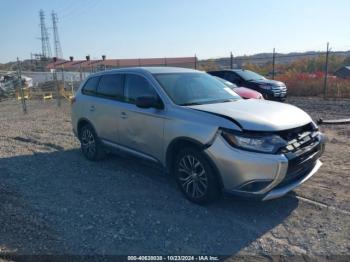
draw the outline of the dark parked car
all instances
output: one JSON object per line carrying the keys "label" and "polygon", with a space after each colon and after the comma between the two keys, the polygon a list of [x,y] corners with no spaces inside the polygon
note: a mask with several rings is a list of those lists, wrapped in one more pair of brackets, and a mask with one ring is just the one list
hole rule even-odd
{"label": "dark parked car", "polygon": [[263,95],[265,99],[271,100],[284,101],[287,95],[287,89],[284,83],[279,81],[271,80],[267,79],[264,77],[256,73],[249,70],[239,69],[230,69],[232,70],[227,70],[211,71],[207,73],[224,79],[237,85],[255,90],[259,92]]}

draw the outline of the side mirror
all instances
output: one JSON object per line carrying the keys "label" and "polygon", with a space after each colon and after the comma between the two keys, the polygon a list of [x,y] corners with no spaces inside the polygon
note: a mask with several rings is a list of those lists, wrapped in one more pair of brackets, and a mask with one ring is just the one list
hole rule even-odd
{"label": "side mirror", "polygon": [[160,101],[157,97],[151,96],[141,96],[136,99],[136,106],[140,108],[153,108],[162,109],[163,107],[162,103]]}

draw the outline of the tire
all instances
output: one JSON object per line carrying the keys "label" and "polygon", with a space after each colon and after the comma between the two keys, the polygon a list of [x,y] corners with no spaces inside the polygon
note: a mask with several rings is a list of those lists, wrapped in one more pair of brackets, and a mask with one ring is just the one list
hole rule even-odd
{"label": "tire", "polygon": [[263,94],[264,99],[267,100],[273,100],[273,97],[267,94]]}
{"label": "tire", "polygon": [[193,147],[189,147],[184,149],[179,152],[176,158],[175,163],[173,166],[173,173],[175,176],[178,185],[183,194],[187,197],[186,198],[192,202],[203,205],[211,203],[215,201],[219,198],[221,192],[219,185],[218,180],[212,167],[204,154]]}
{"label": "tire", "polygon": [[103,159],[105,156],[105,151],[101,143],[101,142],[92,126],[89,124],[85,124],[81,129],[79,134],[79,138],[81,145],[81,150],[83,154],[88,160],[95,161]]}

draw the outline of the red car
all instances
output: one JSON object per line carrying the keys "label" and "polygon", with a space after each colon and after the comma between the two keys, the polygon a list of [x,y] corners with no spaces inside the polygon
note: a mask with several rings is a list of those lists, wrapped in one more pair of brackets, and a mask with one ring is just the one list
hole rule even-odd
{"label": "red car", "polygon": [[264,99],[262,94],[254,90],[247,88],[243,87],[239,87],[236,85],[224,79],[215,76],[215,78],[222,82],[223,83],[230,88],[240,96],[245,99]]}

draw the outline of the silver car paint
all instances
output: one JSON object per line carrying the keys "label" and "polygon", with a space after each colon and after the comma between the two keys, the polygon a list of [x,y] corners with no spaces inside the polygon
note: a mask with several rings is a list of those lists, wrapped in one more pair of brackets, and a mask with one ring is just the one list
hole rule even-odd
{"label": "silver car paint", "polygon": [[249,181],[254,180],[273,180],[278,177],[284,177],[287,171],[288,165],[288,161],[284,155],[275,155],[250,152],[234,148],[225,141],[222,136],[218,136],[213,145],[204,151],[213,159],[215,159],[215,163],[222,174],[226,174],[222,178],[225,189],[228,191],[235,189]]}
{"label": "silver car paint", "polygon": [[[195,70],[172,68],[128,68],[93,74],[96,75],[126,73],[140,75],[147,79],[164,103],[164,109],[142,109],[132,104],[84,95],[80,92],[83,83],[76,94],[76,101],[72,106],[72,125],[76,135],[79,121],[83,119],[88,120],[94,127],[98,136],[107,144],[161,163],[166,167],[166,152],[172,142],[179,138],[189,138],[203,145],[208,145],[205,152],[218,168],[224,188],[229,191],[235,189],[249,180],[271,180],[270,185],[259,193],[264,193],[273,188],[286,174],[288,162],[284,155],[272,155],[249,152],[233,148],[220,136],[215,136],[221,127],[240,131],[245,130],[268,131],[283,130],[304,125],[313,121],[304,111],[293,106],[264,100],[241,100],[225,103],[185,107],[174,104],[154,78],[152,73],[165,72],[189,72],[204,73]],[[91,105],[95,105],[95,110],[90,111]]]}
{"label": "silver car paint", "polygon": [[309,115],[300,109],[294,106],[272,101],[265,101],[253,99],[248,100],[240,100],[232,102],[217,104],[208,104],[192,106],[190,107],[192,108],[224,115],[232,118],[239,122],[245,130],[262,131],[276,131],[285,130],[305,125],[311,122],[312,120]]}

